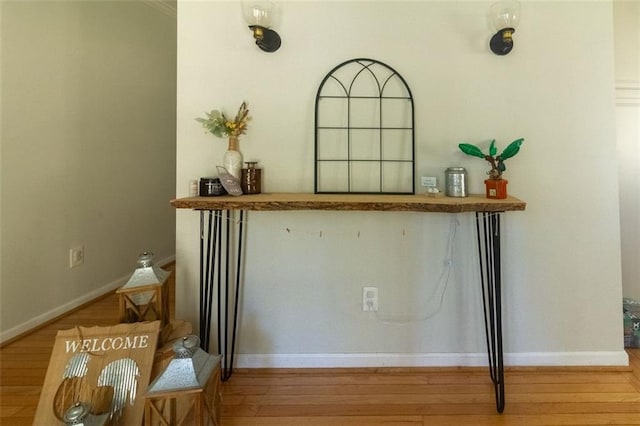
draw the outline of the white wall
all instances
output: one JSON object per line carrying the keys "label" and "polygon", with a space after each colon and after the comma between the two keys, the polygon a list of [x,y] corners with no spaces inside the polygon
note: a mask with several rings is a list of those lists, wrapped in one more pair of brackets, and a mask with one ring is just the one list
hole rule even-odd
{"label": "white wall", "polygon": [[[133,270],[139,253],[146,250],[155,252],[157,261],[170,260],[174,257],[175,212],[168,203],[175,192],[175,64],[176,58],[175,19],[140,2],[49,2],[2,1],[2,162],[1,321],[2,341],[122,284]],[[75,243],[85,244],[84,266],[68,269],[68,249]]]}
{"label": "white wall", "polygon": [[[178,5],[178,141],[177,196],[187,196],[189,180],[213,174],[227,143],[203,132],[194,119],[209,109],[222,108],[233,114],[241,101],[248,100],[253,118],[248,134],[239,143],[246,158],[258,159],[263,169],[265,191],[313,191],[313,101],[320,81],[337,63],[356,57],[370,57],[387,63],[403,75],[415,96],[417,174],[436,174],[442,183],[444,168],[456,164],[468,168],[472,192],[480,193],[487,164],[459,153],[458,142],[479,143],[495,137],[501,146],[521,136],[527,139],[520,154],[507,164],[511,193],[529,203],[525,212],[505,214],[503,248],[505,349],[510,364],[624,364],[620,308],[621,293],[618,188],[610,173],[616,170],[612,10],[609,2],[523,2],[523,19],[516,34],[515,51],[503,58],[489,53],[487,45],[491,32],[485,16],[490,2],[373,1],[363,2],[282,1],[282,48],[272,55],[258,51],[241,17],[239,2],[180,1]],[[247,260],[238,351],[240,365],[424,365],[483,362],[485,352],[472,215],[459,215],[460,227],[454,244],[454,268],[439,312],[437,292],[451,219],[448,215],[398,213],[273,212],[249,214]],[[178,315],[197,323],[199,214],[189,211],[177,212]],[[380,287],[380,315],[433,316],[423,321],[390,324],[360,310],[363,285]]]}
{"label": "white wall", "polygon": [[622,266],[623,295],[640,301],[640,262],[638,262],[638,254],[640,247],[640,1],[616,0],[614,4],[616,98],[617,148],[619,164]]}

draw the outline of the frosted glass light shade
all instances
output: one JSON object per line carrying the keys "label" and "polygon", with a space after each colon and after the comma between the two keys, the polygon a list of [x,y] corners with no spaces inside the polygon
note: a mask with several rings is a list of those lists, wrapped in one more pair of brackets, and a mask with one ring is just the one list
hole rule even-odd
{"label": "frosted glass light shade", "polygon": [[266,28],[268,28],[272,26],[275,20],[276,6],[274,2],[266,0],[242,0],[242,10],[244,19],[249,26],[260,26]]}
{"label": "frosted glass light shade", "polygon": [[490,9],[490,14],[492,22],[496,31],[499,31],[506,28],[516,29],[520,19],[521,11],[521,7],[519,2],[510,0],[512,1],[503,1],[493,4]]}

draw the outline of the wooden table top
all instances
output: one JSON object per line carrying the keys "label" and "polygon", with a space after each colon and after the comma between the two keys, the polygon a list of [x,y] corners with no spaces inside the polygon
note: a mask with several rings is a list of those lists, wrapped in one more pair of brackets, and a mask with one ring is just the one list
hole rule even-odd
{"label": "wooden table top", "polygon": [[179,209],[208,210],[236,210],[269,211],[319,210],[332,211],[401,211],[424,212],[487,212],[524,211],[527,203],[509,195],[506,199],[489,199],[482,195],[477,194],[466,197],[448,197],[440,195],[435,197],[424,195],[350,194],[279,193],[263,193],[237,196],[230,196],[190,197],[171,200],[171,205]]}

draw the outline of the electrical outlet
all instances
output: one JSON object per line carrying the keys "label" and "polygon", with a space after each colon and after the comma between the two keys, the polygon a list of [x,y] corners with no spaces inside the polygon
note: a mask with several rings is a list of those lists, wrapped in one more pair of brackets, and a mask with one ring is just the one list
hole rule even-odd
{"label": "electrical outlet", "polygon": [[77,245],[69,248],[69,268],[74,268],[83,265],[84,261],[84,245]]}
{"label": "electrical outlet", "polygon": [[362,311],[378,311],[379,302],[378,297],[378,287],[363,287],[362,304]]}
{"label": "electrical outlet", "polygon": [[424,187],[431,188],[435,188],[437,185],[437,177],[423,176],[421,178],[421,186]]}

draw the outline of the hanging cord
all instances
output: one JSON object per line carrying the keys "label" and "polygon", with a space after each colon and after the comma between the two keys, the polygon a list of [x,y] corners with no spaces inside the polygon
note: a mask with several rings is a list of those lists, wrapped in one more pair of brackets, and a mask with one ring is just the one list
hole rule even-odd
{"label": "hanging cord", "polygon": [[424,313],[412,315],[396,314],[382,314],[376,311],[375,314],[377,320],[386,324],[405,325],[416,322],[424,321],[434,316],[439,313],[443,305],[444,297],[446,293],[453,264],[453,248],[459,222],[455,214],[451,214],[447,246],[442,271],[438,279],[438,284],[434,290],[433,294],[434,298],[439,292],[438,303],[434,310],[430,311],[427,309]]}

